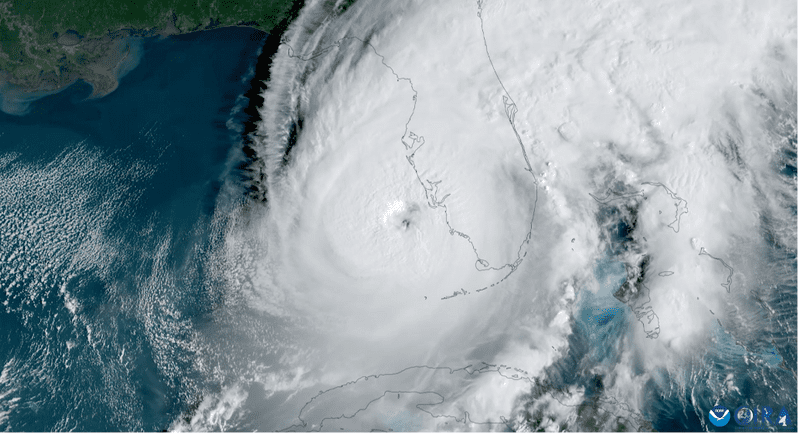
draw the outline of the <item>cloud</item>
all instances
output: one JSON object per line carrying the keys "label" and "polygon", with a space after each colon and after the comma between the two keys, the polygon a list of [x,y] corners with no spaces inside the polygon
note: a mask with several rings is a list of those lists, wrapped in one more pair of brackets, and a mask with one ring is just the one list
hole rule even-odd
{"label": "cloud", "polygon": [[[247,250],[247,266],[231,275],[250,279],[253,303],[308,330],[313,355],[302,362],[307,380],[334,387],[365,375],[395,372],[411,366],[458,366],[479,361],[525,368],[531,381],[562,355],[575,328],[576,292],[600,290],[593,268],[601,260],[627,264],[627,293],[617,293],[619,306],[631,308],[622,336],[607,338],[619,343],[617,360],[669,369],[704,344],[712,327],[731,324],[726,312],[743,301],[725,292],[726,269],[699,250],[699,246],[734,269],[732,291],[749,290],[736,276],[759,274],[750,259],[764,248],[761,216],[770,214],[784,235],[797,219],[777,197],[796,191],[796,181],[778,181],[772,166],[782,150],[771,130],[781,116],[797,120],[790,96],[796,94],[793,20],[797,12],[778,3],[751,5],[744,12],[719,4],[688,5],[680,3],[579,5],[553,2],[448,2],[395,5],[356,4],[342,14],[312,2],[285,36],[285,43],[274,59],[257,139],[269,184],[268,209],[253,212],[229,235],[229,251]],[[606,376],[607,405],[622,400],[633,419],[643,398],[643,376],[634,369],[610,367],[596,372]],[[512,404],[480,396],[505,394],[490,381],[441,385],[458,398],[458,412],[473,404],[488,414],[508,415]],[[426,377],[420,373],[416,385],[426,391]]]}

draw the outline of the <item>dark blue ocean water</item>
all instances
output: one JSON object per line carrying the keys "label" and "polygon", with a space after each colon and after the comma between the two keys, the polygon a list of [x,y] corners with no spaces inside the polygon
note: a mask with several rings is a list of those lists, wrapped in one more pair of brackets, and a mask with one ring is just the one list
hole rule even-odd
{"label": "dark blue ocean water", "polygon": [[163,430],[196,401],[196,391],[202,386],[194,348],[189,344],[194,329],[201,326],[216,300],[205,279],[204,256],[214,242],[213,221],[221,189],[233,166],[232,151],[240,147],[241,110],[265,33],[235,27],[166,38],[134,41],[141,56],[139,65],[122,78],[116,91],[100,99],[87,99],[92,87],[82,82],[32,103],[28,114],[19,117],[0,113],[0,303],[0,371],[0,430],[48,431],[53,430]]}

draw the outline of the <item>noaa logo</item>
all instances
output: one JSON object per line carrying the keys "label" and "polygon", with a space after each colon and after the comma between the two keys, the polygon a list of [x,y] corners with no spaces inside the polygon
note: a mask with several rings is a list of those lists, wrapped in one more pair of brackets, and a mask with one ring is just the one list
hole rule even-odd
{"label": "noaa logo", "polygon": [[725,407],[721,405],[717,405],[709,411],[709,419],[712,424],[718,427],[725,426],[730,420],[731,416],[729,410]]}

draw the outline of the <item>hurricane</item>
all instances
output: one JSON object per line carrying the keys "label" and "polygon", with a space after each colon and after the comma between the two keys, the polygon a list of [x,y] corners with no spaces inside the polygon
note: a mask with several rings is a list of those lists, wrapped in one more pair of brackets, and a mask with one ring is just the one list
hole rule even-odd
{"label": "hurricane", "polygon": [[[141,331],[129,352],[153,354],[151,366],[175,400],[163,398],[164,429],[183,431],[714,431],[709,412],[722,404],[733,416],[737,407],[756,409],[758,422],[777,428],[779,408],[797,420],[797,5],[790,2],[580,1],[462,0],[383,2],[310,0],[259,62],[267,71],[255,103],[256,119],[243,141],[230,149],[207,213],[173,231],[166,216],[155,213],[115,236],[116,221],[142,200],[137,185],[158,175],[157,157],[141,157],[135,170],[85,144],[45,165],[20,162],[14,154],[0,154],[0,206],[4,287],[17,288],[21,272],[31,288],[12,303],[20,313],[48,287],[44,300],[66,306],[76,331],[65,353],[83,351],[86,366],[108,366],[92,342],[118,346],[103,386],[120,399],[115,425],[130,429],[162,429],[136,420],[154,398],[125,407],[125,396],[138,396],[135,379],[144,374],[126,364],[120,334],[127,326]],[[24,354],[7,360],[0,379],[0,426],[19,403],[2,399],[23,387],[9,380]],[[90,321],[78,288],[87,281],[115,282]],[[18,180],[36,179],[44,194],[31,206]],[[125,247],[133,235],[146,245],[132,253]],[[81,219],[59,211],[58,203],[67,203]],[[50,227],[70,230],[46,239]],[[113,320],[121,311],[135,326]],[[25,245],[33,236],[53,241]],[[80,168],[87,157],[94,169]]]}

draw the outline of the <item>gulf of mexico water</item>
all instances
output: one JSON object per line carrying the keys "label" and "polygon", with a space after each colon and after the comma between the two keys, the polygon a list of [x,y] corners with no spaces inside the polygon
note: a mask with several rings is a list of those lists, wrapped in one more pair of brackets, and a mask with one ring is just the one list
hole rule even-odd
{"label": "gulf of mexico water", "polygon": [[225,179],[235,174],[248,90],[266,34],[252,29],[230,28],[172,37],[139,40],[140,64],[121,79],[117,90],[101,99],[87,99],[93,89],[83,81],[31,103],[28,113],[21,116],[0,114],[0,322],[0,430],[27,431],[74,430],[163,430],[198,400],[209,369],[201,360],[196,335],[220,299],[207,276],[206,258],[224,224],[213,217],[223,203]]}

